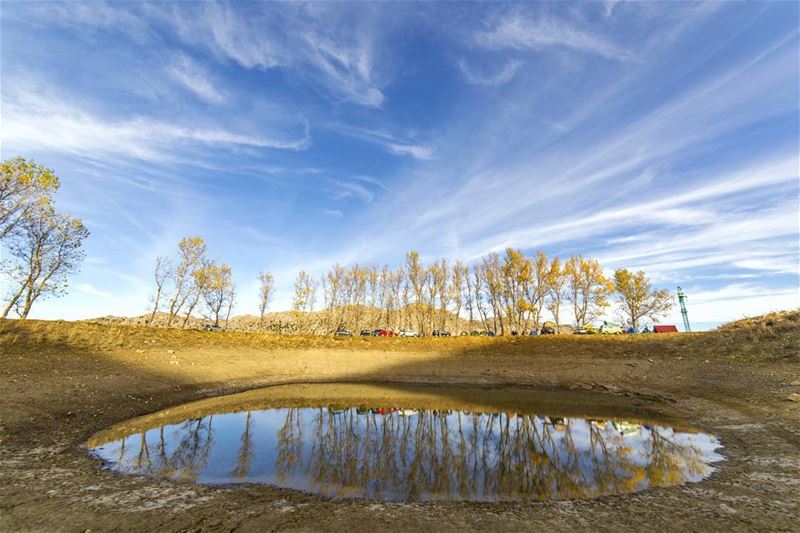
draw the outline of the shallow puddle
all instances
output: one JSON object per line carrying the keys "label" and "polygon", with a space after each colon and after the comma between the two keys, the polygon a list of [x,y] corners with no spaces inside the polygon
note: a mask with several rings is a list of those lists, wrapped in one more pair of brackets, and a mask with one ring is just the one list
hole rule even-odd
{"label": "shallow puddle", "polygon": [[[189,404],[126,422],[94,436],[86,446],[116,472],[211,484],[260,483],[339,498],[362,497],[393,501],[459,500],[478,501],[506,501],[591,498],[700,481],[713,471],[713,463],[722,460],[719,440],[678,422],[637,418],[637,408],[610,405],[604,395],[535,392],[525,388],[501,390],[430,387],[382,387],[359,385],[281,386]],[[613,416],[614,410],[622,411],[624,416]]]}

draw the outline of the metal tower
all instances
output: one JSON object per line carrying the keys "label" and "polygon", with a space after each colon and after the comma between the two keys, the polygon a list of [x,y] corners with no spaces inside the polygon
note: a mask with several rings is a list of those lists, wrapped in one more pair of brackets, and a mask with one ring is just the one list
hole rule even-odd
{"label": "metal tower", "polygon": [[677,288],[677,294],[681,310],[683,321],[684,326],[686,333],[691,331],[686,308],[685,301],[687,297],[679,285]]}

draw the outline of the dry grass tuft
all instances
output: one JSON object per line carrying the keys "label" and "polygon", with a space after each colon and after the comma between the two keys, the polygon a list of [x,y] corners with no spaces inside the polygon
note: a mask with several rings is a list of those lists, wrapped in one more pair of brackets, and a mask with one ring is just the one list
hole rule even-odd
{"label": "dry grass tuft", "polygon": [[719,327],[719,331],[728,332],[746,332],[750,334],[755,338],[759,338],[772,337],[784,333],[788,333],[800,331],[800,308],[795,310],[774,312],[764,315],[744,318],[733,322],[726,323]]}

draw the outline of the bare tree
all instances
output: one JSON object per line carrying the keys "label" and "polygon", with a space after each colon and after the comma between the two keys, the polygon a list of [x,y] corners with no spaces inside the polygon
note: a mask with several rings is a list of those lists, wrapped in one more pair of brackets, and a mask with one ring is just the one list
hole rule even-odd
{"label": "bare tree", "polygon": [[172,282],[174,291],[168,307],[168,313],[167,326],[169,327],[180,312],[192,294],[196,294],[193,290],[196,286],[196,272],[202,265],[205,260],[206,245],[202,237],[188,237],[181,239],[179,246],[180,259],[176,267],[172,269],[169,276]]}
{"label": "bare tree", "polygon": [[198,288],[205,303],[208,312],[207,317],[214,320],[214,324],[218,326],[223,309],[230,309],[233,303],[232,298],[234,294],[233,286],[232,271],[230,266],[224,263],[218,264],[211,262],[203,270],[203,276],[206,278],[201,280]]}
{"label": "bare tree", "polygon": [[426,280],[427,294],[427,301],[423,303],[429,326],[429,332],[437,328],[441,329],[444,327],[443,323],[446,317],[445,312],[449,299],[447,288],[447,284],[449,277],[449,271],[446,259],[441,260],[433,263],[428,267]]}
{"label": "bare tree", "polygon": [[312,277],[306,271],[300,271],[296,279],[294,287],[294,296],[292,306],[292,310],[295,315],[296,321],[300,330],[304,329],[306,317],[309,312],[313,310],[315,295],[315,284]]}
{"label": "bare tree", "polygon": [[154,270],[155,292],[152,298],[153,304],[153,309],[150,316],[147,321],[147,325],[152,324],[155,316],[159,309],[161,298],[164,294],[165,285],[169,277],[172,268],[168,257],[164,256],[157,256]]}
{"label": "bare tree", "polygon": [[263,327],[264,316],[273,297],[274,293],[274,279],[273,274],[269,271],[259,272],[258,278],[259,282],[259,328]]}
{"label": "bare tree", "polygon": [[490,329],[488,321],[487,312],[484,303],[484,289],[485,285],[484,268],[481,262],[473,265],[474,292],[475,304],[484,329],[488,331]]}
{"label": "bare tree", "polygon": [[423,306],[424,298],[424,290],[426,283],[427,275],[427,271],[423,266],[420,261],[419,253],[413,250],[406,255],[406,274],[414,299],[414,309],[417,320],[417,327],[420,332],[424,334],[424,310]]}
{"label": "bare tree", "polygon": [[9,236],[9,253],[15,260],[5,263],[3,269],[17,288],[12,290],[9,300],[0,318],[6,318],[13,307],[21,319],[27,318],[33,304],[39,299],[63,294],[67,287],[69,276],[78,272],[85,255],[82,245],[89,233],[81,220],[57,212],[49,205],[44,205],[34,210],[28,211]]}
{"label": "bare tree", "polygon": [[[458,325],[461,312],[465,297],[464,290],[469,281],[469,271],[467,266],[460,260],[456,260],[452,267],[450,290],[454,304],[455,324]],[[470,308],[470,323],[471,321],[471,305],[468,300],[469,297],[467,295],[467,304]]]}
{"label": "bare tree", "polygon": [[502,291],[500,259],[498,253],[491,253],[481,259],[481,274],[484,290],[492,310],[493,331],[497,332],[499,327],[500,334],[505,333],[505,324],[503,318]]}
{"label": "bare tree", "polygon": [[192,282],[188,291],[187,301],[188,305],[180,328],[185,328],[193,312],[200,300],[206,292],[214,279],[214,270],[216,266],[211,260],[203,259],[200,265],[192,273]]}
{"label": "bare tree", "polygon": [[236,285],[232,280],[228,285],[226,292],[225,300],[226,304],[225,321],[225,329],[227,329],[229,321],[232,311],[236,304]]}
{"label": "bare tree", "polygon": [[476,302],[475,285],[470,275],[470,270],[468,266],[465,266],[465,277],[466,295],[465,299],[468,312],[468,316],[470,327],[472,327],[474,316],[474,307]]}

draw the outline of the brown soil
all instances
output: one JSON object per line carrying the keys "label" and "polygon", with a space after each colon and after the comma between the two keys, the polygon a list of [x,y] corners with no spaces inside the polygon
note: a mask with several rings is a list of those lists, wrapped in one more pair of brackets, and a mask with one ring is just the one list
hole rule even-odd
{"label": "brown soil", "polygon": [[[621,530],[800,530],[800,404],[786,399],[800,390],[800,330],[797,313],[707,334],[653,335],[609,338],[564,336],[546,338],[348,339],[273,336],[262,334],[185,332],[126,326],[49,322],[0,322],[0,531],[348,531],[405,530],[422,531]],[[518,504],[502,503],[390,503],[361,500],[334,500],[268,487],[215,488],[118,475],[105,470],[79,446],[95,433],[131,418],[190,401],[277,383],[340,382],[479,383],[499,388],[517,384],[552,393],[558,389],[590,391],[610,405],[685,417],[692,424],[721,438],[727,460],[711,478],[701,483],[593,500]]]}

